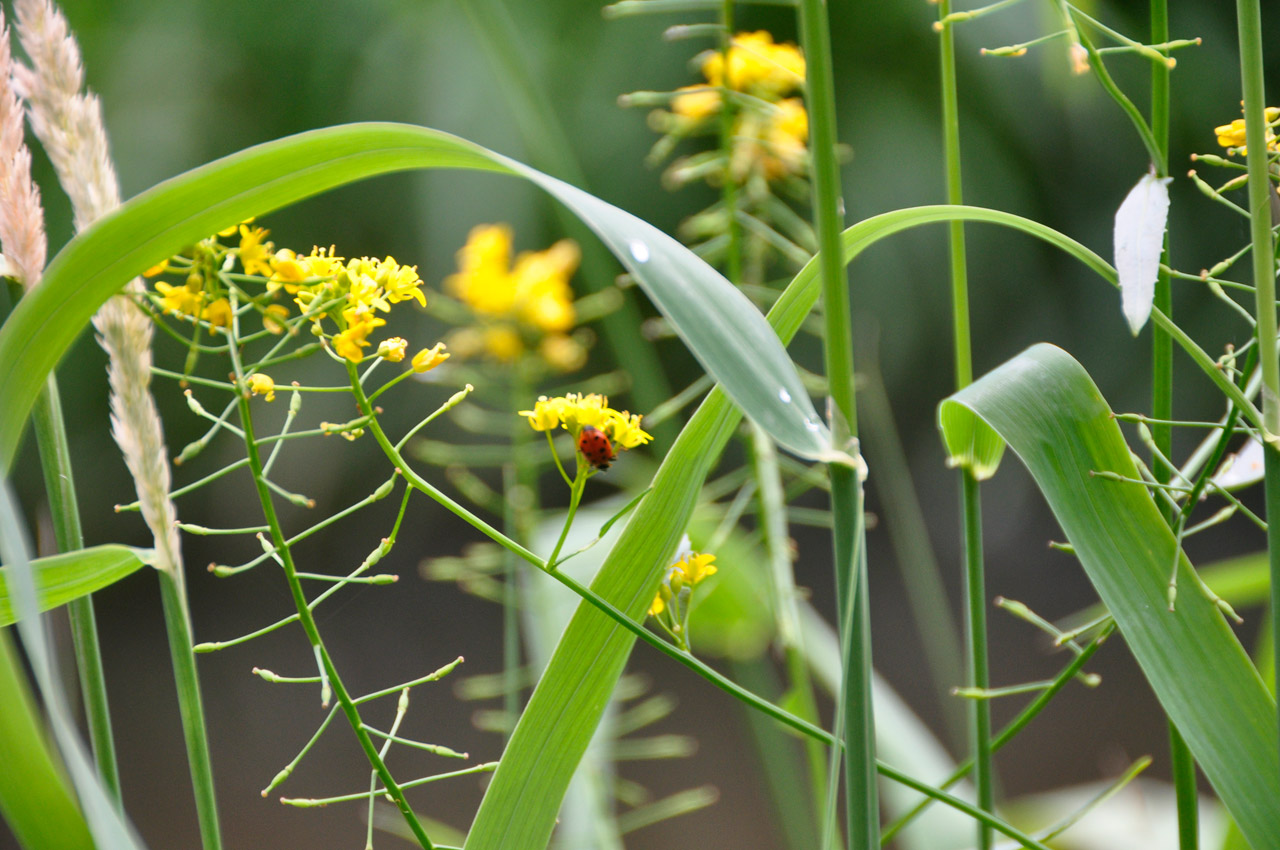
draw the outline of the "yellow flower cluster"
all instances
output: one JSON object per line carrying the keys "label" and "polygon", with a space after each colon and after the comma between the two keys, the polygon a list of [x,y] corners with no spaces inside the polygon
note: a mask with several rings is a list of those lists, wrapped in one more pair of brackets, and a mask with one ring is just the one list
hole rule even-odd
{"label": "yellow flower cluster", "polygon": [[722,100],[721,87],[748,94],[757,101],[743,104],[735,120],[733,135],[735,140],[730,165],[734,178],[740,181],[753,173],[760,173],[769,181],[804,172],[807,160],[808,120],[802,99],[789,96],[803,87],[805,76],[805,58],[794,44],[775,43],[767,31],[735,34],[726,57],[719,51],[706,53],[701,69],[706,80],[706,85],[682,87],[671,103],[671,114],[655,113],[655,124],[682,135],[696,131],[720,111]]}
{"label": "yellow flower cluster", "polygon": [[538,399],[533,410],[519,411],[519,415],[527,417],[532,428],[537,431],[552,431],[562,427],[576,439],[584,427],[590,426],[599,429],[608,437],[615,449],[622,450],[633,448],[650,442],[653,437],[641,429],[641,416],[609,407],[607,397],[602,395],[573,393],[565,396],[550,398],[543,396]]}
{"label": "yellow flower cluster", "polygon": [[648,611],[649,615],[656,618],[663,614],[673,598],[678,598],[683,589],[694,587],[706,578],[714,574],[719,570],[712,563],[715,559],[715,555],[690,552],[672,565],[669,569]]}
{"label": "yellow flower cluster", "polygon": [[[166,312],[204,320],[213,328],[228,327],[233,314],[220,273],[226,255],[237,257],[245,275],[265,278],[266,294],[256,306],[267,332],[284,333],[290,313],[287,304],[265,303],[283,290],[311,320],[318,336],[330,336],[333,349],[349,361],[360,362],[373,332],[387,323],[381,315],[401,301],[414,300],[425,307],[426,301],[416,266],[401,265],[391,257],[380,260],[364,257],[349,259],[337,256],[335,248],[315,248],[306,256],[287,249],[276,250],[267,229],[250,225],[251,220],[221,231],[198,244],[187,256],[165,261],[145,273],[149,278],[180,269],[187,272],[186,282],[178,287],[162,281],[155,282],[158,306]],[[393,337],[390,347],[379,347],[377,354],[394,363],[404,359],[407,342]],[[417,372],[419,362],[434,361],[429,369],[449,356],[438,348],[422,350],[413,362]],[[223,246],[217,239],[240,236],[237,247]],[[322,323],[327,317],[337,329],[330,335]]]}
{"label": "yellow flower cluster", "polygon": [[519,253],[512,265],[512,231],[507,225],[487,224],[473,228],[464,247],[457,254],[459,272],[445,279],[445,290],[466,304],[481,320],[482,328],[459,331],[450,344],[463,357],[482,351],[497,362],[510,363],[524,352],[527,342],[536,342],[543,359],[564,372],[579,368],[585,360],[585,349],[568,334],[577,320],[569,281],[580,262],[580,250],[573,240],[561,240],[544,251]]}
{"label": "yellow flower cluster", "polygon": [[[1217,137],[1217,141],[1220,146],[1228,149],[1228,155],[1236,153],[1247,156],[1246,133],[1246,123],[1244,118],[1234,120],[1229,124],[1216,127],[1214,131]],[[1280,151],[1280,143],[1275,139],[1274,129],[1280,121],[1280,107],[1267,107],[1264,114],[1267,125],[1265,132],[1265,137],[1268,150],[1273,152]]]}

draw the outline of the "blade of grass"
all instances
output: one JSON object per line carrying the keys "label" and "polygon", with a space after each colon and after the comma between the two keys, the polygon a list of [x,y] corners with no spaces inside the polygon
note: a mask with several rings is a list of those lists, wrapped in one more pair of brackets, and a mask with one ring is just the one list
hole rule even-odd
{"label": "blade of grass", "polygon": [[[1246,835],[1257,846],[1267,846],[1280,832],[1280,775],[1274,700],[1268,695],[1257,672],[1216,607],[1200,592],[1181,593],[1175,612],[1169,612],[1165,594],[1176,542],[1154,503],[1143,490],[1093,477],[1092,472],[1109,471],[1133,478],[1138,473],[1113,416],[1089,376],[1068,354],[1052,346],[1039,344],[943,402],[967,406],[999,432],[1029,468],[1094,585],[1113,616],[1167,714],[1181,732],[1205,774]],[[1191,565],[1180,555],[1180,570],[1186,573]]]}

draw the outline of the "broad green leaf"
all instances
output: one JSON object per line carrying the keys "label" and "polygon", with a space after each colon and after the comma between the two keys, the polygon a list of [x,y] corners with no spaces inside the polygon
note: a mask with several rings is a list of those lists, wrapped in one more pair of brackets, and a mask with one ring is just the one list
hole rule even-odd
{"label": "broad green leaf", "polygon": [[43,721],[38,715],[28,686],[21,672],[22,666],[7,631],[0,630],[0,764],[6,766],[0,772],[0,815],[25,850],[93,850],[94,843],[60,765],[56,765],[46,740]]}
{"label": "broad green leaf", "polygon": [[454,136],[411,125],[369,123],[311,131],[249,148],[161,183],[133,199],[73,239],[51,262],[39,287],[21,301],[0,332],[0,464],[0,472],[9,470],[25,420],[44,380],[102,302],[151,265],[225,226],[356,180],[384,173],[421,168],[464,168],[505,173],[531,180],[577,214],[618,256],[706,368],[777,441],[799,455],[819,459],[829,455],[829,439],[786,352],[757,309],[722,276],[678,242],[647,223],[561,181]]}
{"label": "broad green leaf", "polygon": [[[53,777],[43,753],[20,750],[17,755],[30,760],[6,762],[0,773],[14,774],[42,785],[51,805],[49,809],[22,812],[22,820],[63,839],[47,846],[73,848],[96,846],[113,850],[141,850],[142,844],[106,792],[79,733],[39,617],[36,584],[31,568],[23,526],[7,480],[0,479],[0,559],[8,564],[7,584],[17,616],[17,629],[47,714],[49,725],[78,798],[79,810],[61,800],[66,792],[50,786]],[[23,723],[22,686],[13,690],[0,690],[0,710],[12,721]]]}
{"label": "broad green leaf", "polygon": [[[968,407],[999,432],[1030,470],[1103,602],[1108,607],[1169,718],[1178,727],[1215,791],[1255,847],[1271,847],[1280,831],[1280,763],[1275,704],[1252,663],[1217,608],[1196,588],[1186,557],[1177,552],[1175,539],[1144,488],[1094,477],[1091,472],[1110,471],[1134,479],[1139,473],[1109,408],[1086,371],[1063,350],[1044,344],[1033,347],[942,403]],[[1169,612],[1165,592],[1176,555],[1181,575],[1176,611]]]}
{"label": "broad green leaf", "polygon": [[947,465],[969,470],[977,481],[989,479],[997,471],[1005,446],[1004,441],[988,426],[964,407],[954,406],[940,412],[940,416],[945,417],[942,430],[948,456]]}
{"label": "broad green leaf", "polygon": [[[33,573],[40,610],[49,610],[95,592],[134,572],[146,563],[147,552],[122,545],[103,545],[29,561]],[[0,567],[0,627],[12,624],[16,619],[7,581],[8,567]]]}

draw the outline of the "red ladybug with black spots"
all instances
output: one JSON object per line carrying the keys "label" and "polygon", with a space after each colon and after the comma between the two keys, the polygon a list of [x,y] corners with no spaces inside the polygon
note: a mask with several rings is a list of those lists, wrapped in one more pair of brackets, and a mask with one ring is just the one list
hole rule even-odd
{"label": "red ladybug with black spots", "polygon": [[612,461],[616,459],[616,455],[609,438],[604,432],[593,426],[584,426],[579,434],[577,443],[578,449],[590,464],[598,470],[607,470]]}

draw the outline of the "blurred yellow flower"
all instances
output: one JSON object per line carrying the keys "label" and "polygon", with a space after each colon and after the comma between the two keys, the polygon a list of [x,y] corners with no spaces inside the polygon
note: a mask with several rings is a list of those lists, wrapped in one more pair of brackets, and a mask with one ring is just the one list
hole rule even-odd
{"label": "blurred yellow flower", "polygon": [[749,93],[768,100],[774,100],[802,87],[805,79],[805,59],[799,48],[790,43],[775,44],[770,33],[764,30],[751,33],[739,33],[733,37],[728,53],[727,75],[725,71],[725,57],[718,51],[708,53],[702,64],[702,71],[709,83],[714,86],[726,85],[732,89]]}
{"label": "blurred yellow flower", "polygon": [[264,329],[273,334],[278,335],[282,334],[286,328],[285,323],[289,316],[289,308],[283,304],[272,304],[265,307],[262,316]]}
{"label": "blurred yellow flower", "polygon": [[232,312],[230,304],[227,298],[223,297],[215,300],[202,310],[201,317],[214,328],[227,327],[231,324]]}
{"label": "blurred yellow flower", "polygon": [[[512,362],[525,350],[524,335],[562,334],[572,328],[577,320],[569,281],[580,261],[580,250],[572,240],[562,240],[543,251],[520,253],[512,265],[512,233],[508,226],[488,223],[473,228],[464,246],[457,254],[458,272],[444,280],[446,291],[463,302],[486,323],[478,346],[458,346],[460,355],[478,348],[500,362]],[[575,359],[562,357],[557,366]]]}
{"label": "blurred yellow flower", "polygon": [[715,559],[715,555],[707,554],[689,553],[686,557],[676,562],[672,567],[681,573],[685,584],[692,586],[696,585],[706,578],[715,574],[718,570],[712,563]]}

